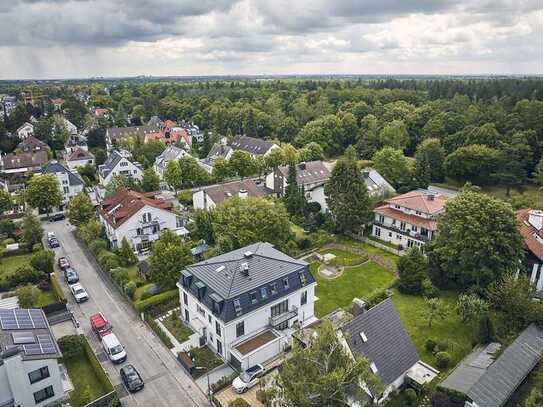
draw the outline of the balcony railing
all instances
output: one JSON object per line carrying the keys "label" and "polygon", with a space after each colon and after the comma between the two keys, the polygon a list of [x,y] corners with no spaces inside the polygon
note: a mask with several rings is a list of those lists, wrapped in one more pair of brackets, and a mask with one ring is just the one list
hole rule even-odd
{"label": "balcony railing", "polygon": [[414,238],[418,240],[426,242],[430,240],[429,236],[414,232],[410,231],[409,229],[405,230],[402,230],[398,227],[394,225],[388,224],[375,220],[374,219],[374,224],[376,225],[395,232],[403,235],[409,237]]}
{"label": "balcony railing", "polygon": [[292,306],[291,310],[275,316],[271,317],[270,318],[270,324],[272,327],[276,327],[285,322],[297,317],[298,315],[298,309],[296,306]]}

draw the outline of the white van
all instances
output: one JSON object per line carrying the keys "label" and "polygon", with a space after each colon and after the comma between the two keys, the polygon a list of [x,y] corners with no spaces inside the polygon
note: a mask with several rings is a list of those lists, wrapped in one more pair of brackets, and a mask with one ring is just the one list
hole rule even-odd
{"label": "white van", "polygon": [[110,333],[102,338],[101,342],[104,349],[109,358],[112,362],[117,364],[122,363],[126,360],[127,356],[126,352],[123,347],[114,333]]}

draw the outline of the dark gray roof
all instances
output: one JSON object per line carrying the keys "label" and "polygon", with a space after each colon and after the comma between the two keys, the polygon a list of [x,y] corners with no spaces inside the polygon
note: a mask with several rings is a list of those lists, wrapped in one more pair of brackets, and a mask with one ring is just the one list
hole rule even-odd
{"label": "dark gray roof", "polygon": [[112,141],[117,139],[121,139],[127,137],[143,137],[147,134],[156,132],[160,130],[158,127],[152,126],[137,126],[133,127],[115,127],[107,129],[107,135]]}
{"label": "dark gray roof", "polygon": [[100,165],[98,169],[100,174],[102,178],[106,178],[123,158],[127,158],[130,162],[143,171],[143,169],[139,163],[132,161],[129,153],[125,150],[121,150],[121,152],[115,150],[111,152],[111,153],[107,159],[104,164]]}
{"label": "dark gray roof", "polygon": [[274,143],[261,139],[245,136],[235,136],[233,140],[228,145],[235,150],[242,150],[254,155],[262,155],[266,153],[274,144]]}
{"label": "dark gray roof", "polygon": [[[326,182],[330,177],[330,172],[325,165],[323,161],[311,161],[309,162],[303,162],[296,165],[296,176],[298,185],[322,184]],[[284,178],[288,178],[288,166],[282,166],[278,168],[278,170]]]}
{"label": "dark gray roof", "polygon": [[[243,315],[249,312],[286,295],[314,281],[306,262],[292,258],[276,249],[269,243],[259,242],[233,251],[186,267],[180,280],[180,284],[198,297],[198,286],[204,287],[205,295],[199,300],[212,309],[212,302],[218,297],[222,298],[224,302],[220,310],[216,315],[220,319],[226,322],[230,321],[238,317],[233,302],[239,300]],[[241,268],[243,263],[248,263],[248,276],[242,273]],[[250,293],[256,293],[256,302],[251,301]],[[272,295],[271,284],[276,284],[276,293]],[[266,288],[267,296],[263,297],[260,288]],[[289,279],[287,288],[283,283],[283,279]],[[248,252],[252,253],[247,258],[244,254]]]}
{"label": "dark gray roof", "polygon": [[51,173],[64,173],[68,175],[68,179],[71,186],[84,185],[84,182],[79,175],[74,173],[67,168],[63,165],[55,161],[51,161],[43,168],[42,173],[46,174]]}
{"label": "dark gray roof", "polygon": [[204,189],[205,193],[212,199],[215,204],[218,204],[231,197],[238,196],[241,190],[247,191],[247,196],[252,197],[263,197],[272,193],[272,191],[267,189],[263,183],[258,183],[254,180],[248,179],[248,180],[228,182],[229,183],[219,184],[205,188]]}
{"label": "dark gray roof", "polygon": [[212,147],[208,154],[206,158],[208,160],[213,160],[219,157],[221,157],[225,158],[232,149],[232,148],[226,145],[219,143],[215,143]]}
{"label": "dark gray roof", "polygon": [[[377,367],[377,373],[382,383],[387,385],[392,383],[419,361],[419,357],[408,334],[405,330],[390,298],[354,317],[352,321],[343,328],[343,332],[347,333],[347,340],[352,351],[358,352],[364,356]],[[362,331],[368,340],[364,342],[361,336]]]}
{"label": "dark gray roof", "polygon": [[170,145],[158,156],[157,156],[155,160],[154,165],[161,168],[165,167],[169,161],[174,160],[180,158],[180,156],[188,154],[185,150],[174,145]]}
{"label": "dark gray roof", "polygon": [[532,324],[521,333],[517,338],[498,358],[486,371],[466,394],[480,407],[499,407],[505,404],[517,388],[534,368],[538,362],[543,351],[543,330]]}
{"label": "dark gray roof", "polygon": [[377,191],[386,191],[395,192],[394,188],[379,174],[379,172],[372,168],[367,167],[362,170],[363,178],[367,187],[369,193],[371,194]]}

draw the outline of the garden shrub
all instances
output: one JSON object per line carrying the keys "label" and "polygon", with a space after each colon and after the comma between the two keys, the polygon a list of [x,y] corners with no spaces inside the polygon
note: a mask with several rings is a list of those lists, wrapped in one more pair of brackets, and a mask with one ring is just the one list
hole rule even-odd
{"label": "garden shrub", "polygon": [[169,337],[153,318],[153,317],[149,315],[145,315],[144,319],[146,320],[148,324],[155,333],[164,344],[171,350],[174,346],[172,342]]}
{"label": "garden shrub", "polygon": [[425,348],[428,352],[433,353],[437,345],[436,341],[434,339],[430,338],[428,338],[425,343]]}
{"label": "garden shrub", "polygon": [[297,242],[298,248],[301,250],[306,250],[310,248],[312,243],[309,237],[303,237],[297,240]]}
{"label": "garden shrub", "polygon": [[11,244],[15,243],[15,239],[11,238],[7,238],[2,241],[2,244],[4,247],[10,244]]}
{"label": "garden shrub", "polygon": [[108,392],[113,391],[113,386],[97,358],[89,343],[83,335],[80,335],[80,342],[83,349],[89,362],[100,382],[104,389]]}
{"label": "garden shrub", "polygon": [[424,297],[431,298],[435,298],[438,296],[439,292],[437,288],[433,285],[432,281],[428,278],[427,278],[423,280],[422,285],[422,294]]}
{"label": "garden shrub", "polygon": [[42,290],[43,291],[47,291],[51,289],[51,285],[49,280],[45,279],[43,279],[36,285],[38,289]]}
{"label": "garden shrub", "polygon": [[41,250],[32,255],[30,262],[31,266],[40,271],[44,273],[49,274],[53,272],[54,270],[55,253],[50,250]]}
{"label": "garden shrub", "polygon": [[44,274],[29,265],[22,265],[16,269],[15,273],[11,275],[6,278],[6,284],[8,287],[8,289],[12,289],[22,284],[35,284],[39,282],[43,278]]}
{"label": "garden shrub", "polygon": [[168,303],[172,300],[179,300],[179,293],[178,289],[174,289],[155,295],[149,298],[143,300],[137,301],[134,304],[135,309],[139,312],[143,312],[155,307],[158,305]]}
{"label": "garden shrub", "polygon": [[107,272],[111,270],[112,269],[120,267],[121,263],[119,258],[118,257],[118,256],[111,252],[107,251],[103,251],[98,255],[97,259],[98,263],[102,269],[103,270]]}
{"label": "garden shrub", "polygon": [[378,290],[369,295],[366,302],[367,309],[371,308],[376,305],[390,297],[392,295],[392,291],[388,289],[381,289],[383,290]]}
{"label": "garden shrub", "polygon": [[61,288],[55,273],[50,273],[50,278],[51,286],[53,290],[58,301],[65,303],[67,302],[64,292]]}
{"label": "garden shrub", "polygon": [[192,206],[193,204],[192,192],[190,191],[182,191],[177,194],[177,198],[181,204],[185,205],[186,206]]}
{"label": "garden shrub", "polygon": [[238,376],[238,372],[235,372],[227,376],[223,376],[217,381],[210,386],[213,393],[215,393],[221,390],[226,387],[230,386],[234,379]]}
{"label": "garden shrub", "polygon": [[69,335],[60,338],[57,342],[62,353],[65,359],[69,359],[82,356],[84,352],[84,350],[81,338],[79,335]]}
{"label": "garden shrub", "polygon": [[124,292],[129,298],[133,299],[133,297],[137,287],[136,282],[132,281],[130,281],[124,285]]}
{"label": "garden shrub", "polygon": [[412,388],[407,388],[404,393],[406,401],[409,407],[410,406],[416,406],[418,402],[418,397],[416,391]]}
{"label": "garden shrub", "polygon": [[451,358],[449,353],[444,351],[436,353],[436,366],[439,368],[443,369],[448,367]]}
{"label": "garden shrub", "polygon": [[102,252],[102,251],[107,250],[107,243],[105,240],[101,239],[97,239],[97,240],[91,242],[88,247],[92,254],[96,257]]}
{"label": "garden shrub", "polygon": [[35,308],[40,294],[40,290],[33,285],[29,284],[17,288],[16,293],[18,297],[19,303],[19,308]]}
{"label": "garden shrub", "polygon": [[437,352],[442,352],[447,351],[449,347],[449,343],[446,341],[438,341],[436,345]]}
{"label": "garden shrub", "polygon": [[228,407],[251,407],[251,405],[246,401],[242,398],[239,397],[229,402]]}

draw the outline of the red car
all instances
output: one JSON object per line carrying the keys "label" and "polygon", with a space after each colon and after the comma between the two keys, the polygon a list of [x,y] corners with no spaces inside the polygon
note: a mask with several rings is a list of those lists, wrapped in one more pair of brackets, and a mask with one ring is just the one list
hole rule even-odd
{"label": "red car", "polygon": [[65,257],[60,257],[58,260],[58,265],[61,270],[66,270],[64,269],[70,268],[70,264],[69,260]]}
{"label": "red car", "polygon": [[92,331],[97,335],[99,339],[107,335],[112,333],[112,327],[102,313],[98,313],[90,316],[90,322]]}

